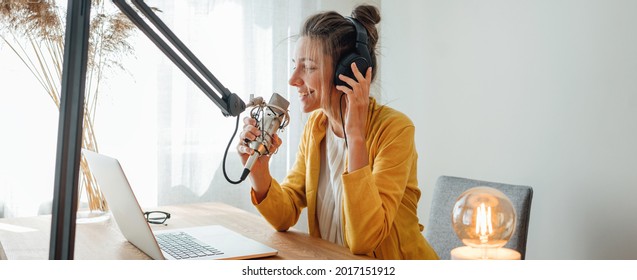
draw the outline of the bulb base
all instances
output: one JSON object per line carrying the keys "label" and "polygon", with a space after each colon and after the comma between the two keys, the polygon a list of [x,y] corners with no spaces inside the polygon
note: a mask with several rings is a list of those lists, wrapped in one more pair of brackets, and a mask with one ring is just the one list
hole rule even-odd
{"label": "bulb base", "polygon": [[485,248],[475,248],[467,246],[463,246],[451,250],[451,260],[520,260],[521,258],[521,254],[515,250],[507,248],[486,248],[486,259],[484,257],[484,252]]}

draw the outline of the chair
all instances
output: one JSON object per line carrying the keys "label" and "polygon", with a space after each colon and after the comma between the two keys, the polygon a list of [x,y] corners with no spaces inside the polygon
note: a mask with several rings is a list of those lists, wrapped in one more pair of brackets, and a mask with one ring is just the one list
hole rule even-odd
{"label": "chair", "polygon": [[521,254],[521,259],[525,259],[526,246],[533,190],[528,186],[513,185],[446,176],[442,176],[438,178],[435,186],[428,224],[425,233],[425,237],[437,253],[440,259],[450,259],[450,252],[453,248],[464,246],[453,229],[451,218],[452,210],[457,198],[466,190],[478,186],[485,186],[492,187],[499,190],[509,197],[517,214],[517,223],[513,234],[508,242],[504,247],[516,250]]}

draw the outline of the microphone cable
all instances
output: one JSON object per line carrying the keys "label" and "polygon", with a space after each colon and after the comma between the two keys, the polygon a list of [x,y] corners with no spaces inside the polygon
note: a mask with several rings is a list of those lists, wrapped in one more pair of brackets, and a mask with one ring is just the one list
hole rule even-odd
{"label": "microphone cable", "polygon": [[[226,167],[226,160],[229,149],[235,137],[238,130],[239,124],[239,116],[237,116],[237,119],[235,129],[231,138],[225,150],[222,165],[223,173],[226,180],[230,183],[234,184],[238,184],[242,183],[245,179],[245,178],[235,181],[229,178],[227,174]],[[258,117],[258,114],[262,111],[261,107],[253,107],[253,108],[250,114],[254,117]],[[254,110],[255,108],[259,108],[255,115]],[[261,130],[262,132],[263,134],[263,130]]]}
{"label": "microphone cable", "polygon": [[347,136],[345,130],[343,114],[343,105],[342,107],[343,98],[345,95],[345,93],[341,93],[341,95],[339,105],[341,119],[343,131],[344,138],[345,140],[346,148],[348,148]]}
{"label": "microphone cable", "polygon": [[237,117],[235,129],[233,134],[226,148],[223,159],[222,166],[224,176],[227,181],[233,184],[238,184],[244,181],[245,180],[242,180],[234,181],[229,178],[226,171],[226,160],[230,145],[231,145],[234,138],[235,137],[238,130],[240,117],[239,114]]}

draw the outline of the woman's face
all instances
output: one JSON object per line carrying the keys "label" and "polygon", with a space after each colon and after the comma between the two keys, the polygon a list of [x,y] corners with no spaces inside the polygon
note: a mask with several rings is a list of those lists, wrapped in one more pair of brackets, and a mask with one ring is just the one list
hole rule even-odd
{"label": "woman's face", "polygon": [[[332,90],[330,87],[330,80],[333,72],[331,58],[323,54],[319,44],[313,43],[312,39],[305,37],[301,37],[297,42],[295,54],[292,61],[294,70],[289,80],[289,85],[297,87],[302,110],[305,113],[321,108],[321,99],[329,97]],[[328,104],[326,101],[322,104]]]}

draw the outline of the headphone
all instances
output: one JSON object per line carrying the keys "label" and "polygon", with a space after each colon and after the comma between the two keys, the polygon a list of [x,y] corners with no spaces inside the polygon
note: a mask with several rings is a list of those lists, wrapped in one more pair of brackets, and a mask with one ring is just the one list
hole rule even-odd
{"label": "headphone", "polygon": [[367,31],[363,25],[356,19],[349,17],[344,17],[347,19],[354,25],[356,32],[355,52],[346,53],[342,55],[336,66],[335,70],[334,85],[340,85],[349,86],[338,77],[342,74],[351,78],[356,79],[351,68],[351,64],[355,62],[359,71],[364,75],[369,67],[373,67],[373,63],[368,48],[368,38]]}

